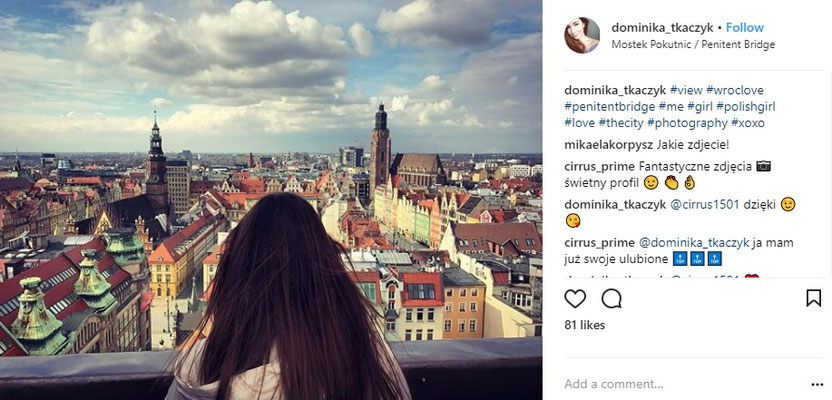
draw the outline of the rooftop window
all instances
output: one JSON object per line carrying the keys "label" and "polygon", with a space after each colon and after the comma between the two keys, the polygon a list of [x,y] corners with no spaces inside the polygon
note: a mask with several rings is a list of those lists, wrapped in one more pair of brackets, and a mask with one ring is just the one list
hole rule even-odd
{"label": "rooftop window", "polygon": [[407,284],[408,297],[411,299],[435,299],[435,293],[433,284]]}

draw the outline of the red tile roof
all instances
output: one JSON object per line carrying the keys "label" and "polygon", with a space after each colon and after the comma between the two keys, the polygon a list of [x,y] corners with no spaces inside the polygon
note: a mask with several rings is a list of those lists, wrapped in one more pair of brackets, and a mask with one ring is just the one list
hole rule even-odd
{"label": "red tile roof", "polygon": [[247,193],[265,193],[265,182],[260,178],[250,178],[248,179],[240,179],[239,184],[240,190]]}
{"label": "red tile roof", "polygon": [[[453,232],[457,248],[461,252],[476,251],[493,252],[489,244],[502,246],[509,241],[515,241],[514,246],[521,251],[531,251],[542,252],[542,245],[539,235],[533,223],[514,223],[492,224],[474,223],[476,224],[456,224],[453,228]],[[463,240],[462,244],[459,240]]]}
{"label": "red tile roof", "polygon": [[509,275],[508,271],[496,272],[498,271],[492,271],[492,275],[494,280],[494,283],[500,285],[509,285]]}
{"label": "red tile roof", "polygon": [[[105,248],[102,240],[97,237],[88,243],[78,246],[54,259],[39,265],[0,284],[0,305],[18,296],[24,291],[19,282],[25,278],[35,276],[40,277],[44,282],[68,269],[72,269],[72,275],[48,289],[44,292],[44,305],[48,308],[61,300],[72,292],[74,284],[80,271],[78,264],[84,259],[80,252],[85,249],[94,249],[100,252],[104,252]],[[87,309],[86,303],[79,298],[57,314],[56,318],[62,320],[71,314]],[[111,285],[111,289],[129,278],[129,273],[119,268],[106,279]],[[98,260],[98,266],[99,272],[104,272],[116,264],[111,254],[105,252],[104,257]],[[0,318],[0,323],[7,327],[11,325],[18,313],[18,308]],[[16,355],[23,355],[21,349],[14,352],[6,352],[3,356]],[[4,329],[0,329],[0,341],[8,335]]]}
{"label": "red tile roof", "polygon": [[191,180],[189,188],[189,193],[197,193],[201,194],[206,192],[212,189],[216,186],[222,186],[222,181],[202,180]]}
{"label": "red tile roof", "polygon": [[91,185],[104,185],[100,177],[69,177],[67,181],[68,184]]}
{"label": "red tile roof", "polygon": [[[419,272],[413,273],[404,272],[400,274],[401,279],[404,283],[402,293],[402,304],[406,307],[433,306],[442,306],[444,303],[442,297],[441,273],[433,273]],[[410,299],[408,291],[408,284],[432,284],[434,289],[434,299]]]}
{"label": "red tile roof", "polygon": [[230,207],[235,203],[237,203],[239,207],[244,207],[247,200],[258,200],[263,197],[267,195],[267,193],[259,192],[261,193],[246,193],[242,192],[232,193],[225,193],[217,191],[218,195],[220,196],[229,204],[228,207]]}
{"label": "red tile roof", "polygon": [[223,242],[203,260],[203,264],[219,264],[220,256],[224,253],[226,246],[226,242]]}
{"label": "red tile roof", "polygon": [[380,277],[379,272],[375,271],[348,271],[348,274],[353,281],[357,283],[370,283],[374,284],[376,291],[376,302],[379,304],[383,304],[383,299],[381,295],[380,282]]}
{"label": "red tile roof", "polygon": [[185,228],[177,232],[162,242],[151,254],[148,259],[151,262],[177,262],[185,253],[178,253],[176,248],[188,239],[195,239],[195,235],[204,227],[207,225],[216,223],[216,218],[212,216],[203,216],[192,223]]}

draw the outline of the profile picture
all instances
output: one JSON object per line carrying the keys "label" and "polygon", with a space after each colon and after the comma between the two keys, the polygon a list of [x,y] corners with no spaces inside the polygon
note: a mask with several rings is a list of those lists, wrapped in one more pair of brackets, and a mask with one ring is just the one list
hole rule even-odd
{"label": "profile picture", "polygon": [[599,43],[600,37],[600,31],[597,24],[591,19],[583,17],[579,17],[570,21],[566,27],[564,35],[565,41],[568,47],[573,51],[577,53],[588,53],[594,50]]}

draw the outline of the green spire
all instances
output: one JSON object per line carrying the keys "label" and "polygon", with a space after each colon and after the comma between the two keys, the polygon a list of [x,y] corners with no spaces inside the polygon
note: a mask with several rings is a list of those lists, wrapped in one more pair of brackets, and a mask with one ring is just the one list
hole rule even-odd
{"label": "green spire", "polygon": [[84,260],[78,265],[82,268],[79,276],[74,285],[74,292],[84,300],[87,306],[105,314],[109,313],[117,304],[115,297],[109,292],[110,285],[98,271],[98,261],[94,258],[98,252],[94,249],[85,249],[80,252],[84,256]]}
{"label": "green spire", "polygon": [[197,294],[196,283],[196,278],[195,273],[192,277],[192,288],[188,304],[188,312],[192,312],[197,310],[199,301],[200,301]]}
{"label": "green spire", "polygon": [[11,325],[11,333],[27,348],[29,355],[50,355],[66,353],[69,349],[69,340],[60,330],[62,323],[46,308],[43,300],[44,295],[39,286],[41,282],[41,277],[27,277],[19,282],[25,291],[19,296],[20,308],[16,318]]}

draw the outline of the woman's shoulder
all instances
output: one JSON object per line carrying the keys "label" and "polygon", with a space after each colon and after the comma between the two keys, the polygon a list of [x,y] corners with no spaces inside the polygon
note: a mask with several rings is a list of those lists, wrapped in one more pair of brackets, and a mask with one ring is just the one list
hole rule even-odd
{"label": "woman's shoulder", "polygon": [[588,53],[592,51],[597,47],[600,42],[601,41],[593,39],[590,46],[585,52],[586,53]]}
{"label": "woman's shoulder", "polygon": [[[218,386],[217,382],[202,383],[200,369],[207,339],[200,339],[193,342],[189,348],[183,349],[179,356],[183,359],[177,361],[177,368],[168,398],[173,399],[195,399],[212,398],[211,395],[215,396]],[[279,381],[279,363],[274,360],[269,363],[240,373],[231,380],[231,399],[243,399],[256,398],[259,393],[271,394],[278,389]],[[180,397],[170,396],[175,390]]]}

